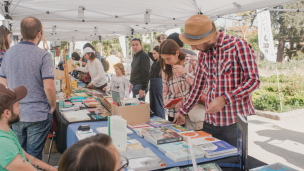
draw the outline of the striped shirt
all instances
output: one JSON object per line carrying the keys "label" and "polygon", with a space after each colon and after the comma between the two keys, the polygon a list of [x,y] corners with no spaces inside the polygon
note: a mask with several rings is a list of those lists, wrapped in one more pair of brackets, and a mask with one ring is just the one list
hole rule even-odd
{"label": "striped shirt", "polygon": [[260,86],[260,80],[256,63],[254,53],[249,43],[242,39],[232,36],[224,34],[224,32],[220,31],[220,36],[214,48],[204,53],[201,52],[199,56],[199,62],[192,91],[180,110],[181,114],[186,115],[194,106],[198,101],[203,91],[207,92],[206,108],[208,108],[213,99],[222,96],[226,99],[226,106],[219,112],[215,114],[206,113],[205,118],[206,123],[212,124],[215,126],[228,126],[237,122],[236,114],[239,113],[246,116],[255,114],[254,107],[250,95],[251,91],[252,92]]}
{"label": "striped shirt", "polygon": [[[180,73],[176,73],[176,76],[179,84],[183,92],[183,96],[186,98],[189,94],[192,86],[194,82],[195,72],[195,70],[197,66],[198,59],[197,55],[194,55],[186,54],[184,65],[185,74],[183,75],[178,74]],[[182,97],[181,93],[180,92],[175,78],[174,77],[167,81],[167,75],[163,72],[162,71],[163,87],[163,100],[164,104],[166,104],[171,100]],[[175,108],[168,110],[168,114],[170,117],[174,117],[177,112],[178,112],[182,105],[182,101],[175,105]]]}

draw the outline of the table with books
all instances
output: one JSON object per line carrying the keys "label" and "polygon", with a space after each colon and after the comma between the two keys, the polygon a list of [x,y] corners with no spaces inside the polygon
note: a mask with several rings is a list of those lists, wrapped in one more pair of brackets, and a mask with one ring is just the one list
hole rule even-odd
{"label": "table with books", "polygon": [[[119,133],[118,138],[125,137],[119,135],[127,134],[126,151],[120,153],[121,155],[127,157],[129,160],[129,166],[134,170],[165,170],[171,168],[170,170],[175,171],[180,170],[188,166],[192,166],[192,162],[187,142],[186,143],[187,137],[190,137],[193,148],[194,155],[199,166],[200,170],[208,169],[213,171],[222,170],[240,170],[239,168],[219,167],[213,163],[237,163],[237,149],[225,142],[212,137],[213,136],[202,131],[193,131],[183,127],[176,125],[157,117],[151,117],[151,121],[143,124],[130,125],[129,124],[124,133],[123,131]],[[68,125],[67,132],[67,148],[79,140],[101,133],[110,134],[113,140],[114,146],[117,140],[113,134],[108,128],[110,124],[110,130],[117,125],[115,125],[114,119],[120,120],[119,116],[110,116],[108,121],[89,122],[75,123]],[[267,164],[248,156],[248,167],[253,168],[265,165]],[[79,131],[78,128],[81,125],[90,125],[90,131]],[[122,143],[118,146],[125,148]],[[207,166],[206,163],[212,163]]]}

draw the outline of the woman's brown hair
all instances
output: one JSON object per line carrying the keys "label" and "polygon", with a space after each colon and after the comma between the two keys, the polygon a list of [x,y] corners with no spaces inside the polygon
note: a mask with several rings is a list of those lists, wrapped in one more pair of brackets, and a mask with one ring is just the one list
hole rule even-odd
{"label": "woman's brown hair", "polygon": [[[179,54],[178,59],[181,61],[185,59],[185,55],[182,51],[178,44],[173,40],[169,39],[163,41],[160,46],[160,56],[161,54],[172,55],[176,55],[176,52],[179,51]],[[162,57],[160,62],[162,71],[167,75],[167,81],[174,77],[173,76],[172,66],[165,63],[165,61]]]}
{"label": "woman's brown hair", "polygon": [[118,63],[114,65],[114,67],[118,67],[122,72],[124,76],[125,75],[125,71],[124,66],[122,63]]}
{"label": "woman's brown hair", "polygon": [[158,54],[159,52],[159,45],[157,45],[152,49],[155,50]]}
{"label": "woman's brown hair", "polygon": [[114,171],[116,163],[115,155],[111,153],[108,149],[108,147],[112,142],[111,138],[105,134],[96,134],[98,135],[76,142],[66,150],[62,156],[58,164],[58,171],[99,171],[103,170]]}
{"label": "woman's brown hair", "polygon": [[92,60],[93,60],[97,57],[96,56],[94,52],[89,52],[91,53],[86,53],[89,55],[89,59]]}
{"label": "woman's brown hair", "polygon": [[10,46],[8,42],[7,35],[12,33],[5,27],[4,26],[0,26],[0,50],[3,50],[1,51],[6,52],[6,50],[8,50]]}

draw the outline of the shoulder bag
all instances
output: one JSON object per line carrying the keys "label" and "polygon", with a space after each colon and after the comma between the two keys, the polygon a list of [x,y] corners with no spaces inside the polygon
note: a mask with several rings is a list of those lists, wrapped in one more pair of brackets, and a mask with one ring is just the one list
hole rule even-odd
{"label": "shoulder bag", "polygon": [[[195,105],[191,111],[189,111],[188,116],[185,117],[185,127],[192,130],[196,131],[201,129],[202,131],[205,118],[205,106],[199,102],[199,103]],[[180,92],[182,96],[183,100],[183,103],[186,100],[184,96],[180,86],[177,78],[174,72],[173,73],[175,78]]]}

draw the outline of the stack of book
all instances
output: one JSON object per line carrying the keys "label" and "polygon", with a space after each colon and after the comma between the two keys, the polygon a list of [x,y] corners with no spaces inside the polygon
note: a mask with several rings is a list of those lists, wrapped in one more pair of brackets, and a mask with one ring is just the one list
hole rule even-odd
{"label": "stack of book", "polygon": [[124,152],[120,152],[120,155],[127,158],[129,160],[129,164],[128,169],[136,171],[147,170],[154,170],[161,169],[166,167],[166,163],[160,158],[155,154],[152,152],[150,148],[145,148],[143,149],[133,150]]}
{"label": "stack of book", "polygon": [[130,139],[132,140],[128,140],[127,143],[127,147],[126,151],[135,150],[139,149],[143,149],[144,148],[140,142],[135,139]]}
{"label": "stack of book", "polygon": [[144,128],[152,128],[150,125],[146,124],[137,124],[133,125],[128,125],[128,129],[129,128],[134,132],[141,137],[143,137],[142,130]]}
{"label": "stack of book", "polygon": [[158,149],[162,152],[165,153],[169,151],[172,151],[182,149],[188,149],[188,144],[187,146],[186,142],[182,142],[184,141],[180,142],[177,142],[164,144],[158,145]]}
{"label": "stack of book", "polygon": [[152,127],[157,128],[165,126],[169,126],[174,125],[174,124],[164,119],[160,118],[153,118],[155,119],[151,119],[149,120],[151,121],[146,123],[152,126]]}
{"label": "stack of book", "polygon": [[211,158],[223,156],[231,154],[237,153],[237,148],[231,145],[224,141],[216,141],[218,140],[214,138],[214,142],[210,142],[204,143],[197,145],[196,146],[197,148],[206,153],[206,157],[209,158]]}
{"label": "stack of book", "polygon": [[[169,158],[175,162],[183,161],[187,160],[191,160],[191,157],[189,149],[188,148],[186,149],[182,149],[165,152],[167,153],[165,155]],[[205,154],[203,151],[196,149],[198,148],[193,148],[193,150],[195,158],[202,158],[206,155]]]}
{"label": "stack of book", "polygon": [[183,137],[173,130],[169,128],[159,127],[161,128],[144,128],[142,131],[142,133],[145,139],[151,143],[156,146],[160,144],[170,143],[175,142],[182,141],[183,139]]}

